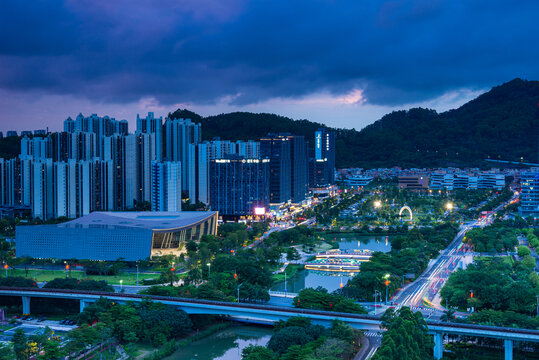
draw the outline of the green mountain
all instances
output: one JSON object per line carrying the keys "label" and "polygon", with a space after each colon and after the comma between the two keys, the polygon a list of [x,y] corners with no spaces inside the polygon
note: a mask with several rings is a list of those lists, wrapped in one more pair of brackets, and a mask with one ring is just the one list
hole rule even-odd
{"label": "green mountain", "polygon": [[[471,166],[488,167],[493,165],[482,160],[486,158],[538,162],[539,116],[539,82],[516,79],[492,89],[457,109],[439,113],[431,109],[416,108],[405,111],[394,111],[360,131],[345,129],[333,129],[336,133],[336,164],[337,168],[350,167],[362,167],[366,168],[399,166],[404,167]],[[320,128],[329,128],[325,125],[305,120],[295,120],[274,114],[239,112],[204,117],[185,109],[179,109],[168,115],[175,118],[189,118],[202,123],[204,140],[210,140],[216,137],[233,140],[256,140],[270,132],[287,132],[305,136],[312,146],[315,131]],[[0,141],[0,157],[10,158],[18,155],[20,138],[5,138]]]}
{"label": "green mountain", "polygon": [[[494,159],[536,161],[538,157],[539,119],[539,82],[516,79],[492,89],[457,109],[439,113],[431,109],[416,108],[405,111],[395,111],[361,130],[333,129],[337,132],[336,149],[336,167],[363,167],[367,168],[400,166],[405,167],[468,166],[488,167],[492,165],[482,160],[489,157]],[[204,138],[208,140],[218,137],[223,139],[240,140],[258,139],[270,132],[288,132],[305,136],[311,143],[316,130],[327,126],[305,120],[294,120],[273,114],[240,112],[210,116],[204,118],[187,110],[178,110],[168,115],[177,118],[189,118],[202,124]]]}

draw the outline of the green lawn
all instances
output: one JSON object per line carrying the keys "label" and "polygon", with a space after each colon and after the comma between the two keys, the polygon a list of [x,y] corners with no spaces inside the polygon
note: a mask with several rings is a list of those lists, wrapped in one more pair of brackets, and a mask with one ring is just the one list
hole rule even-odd
{"label": "green lawn", "polygon": [[[67,276],[66,270],[52,270],[30,269],[28,271],[28,276],[26,276],[26,271],[23,269],[10,269],[8,272],[8,276],[20,276],[29,278],[39,282],[50,281],[56,278],[63,278]],[[105,280],[110,284],[117,285],[123,284],[124,285],[136,285],[136,273],[125,273],[115,276],[107,276],[91,275],[85,276],[83,271],[73,270],[69,272],[69,276],[78,279]],[[159,274],[147,273],[139,273],[139,285],[142,285],[142,279],[155,279],[159,277]],[[5,276],[5,272],[1,270],[0,274],[3,278]]]}
{"label": "green lawn", "polygon": [[[299,270],[303,269],[303,265],[291,264],[289,264],[285,270],[287,278],[289,279],[296,274]],[[275,283],[283,282],[285,280],[285,276],[284,272],[281,273],[272,275],[273,278]]]}

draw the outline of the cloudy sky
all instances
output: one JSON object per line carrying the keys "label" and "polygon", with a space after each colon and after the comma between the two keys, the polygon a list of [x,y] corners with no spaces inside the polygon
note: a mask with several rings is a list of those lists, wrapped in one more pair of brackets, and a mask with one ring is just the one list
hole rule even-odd
{"label": "cloudy sky", "polygon": [[0,130],[46,128],[57,131],[67,116],[96,113],[129,120],[133,128],[136,114],[152,111],[161,116],[179,107],[186,107],[203,115],[234,111],[272,112],[298,119],[305,118],[334,126],[360,129],[389,111],[416,106],[425,106],[442,111],[458,106],[494,86],[518,77],[539,80],[539,1],[422,0],[418,1],[298,0],[113,0],[37,0],[33,1],[3,0],[0,4]]}

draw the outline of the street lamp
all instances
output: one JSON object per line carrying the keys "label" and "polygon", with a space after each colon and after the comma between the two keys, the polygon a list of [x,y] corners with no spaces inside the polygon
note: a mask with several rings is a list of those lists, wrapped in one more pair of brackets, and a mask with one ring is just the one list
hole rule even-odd
{"label": "street lamp", "polygon": [[387,306],[388,296],[388,287],[390,283],[389,279],[390,275],[391,274],[387,274],[383,277],[386,279],[384,283],[386,287],[386,296],[385,303]]}
{"label": "street lamp", "polygon": [[208,280],[211,280],[211,263],[207,263],[206,265],[208,266],[209,275]]}
{"label": "street lamp", "polygon": [[137,278],[136,283],[137,281],[137,286],[139,286],[139,266],[137,261],[136,266],[136,274]]}
{"label": "street lamp", "polygon": [[237,290],[237,301],[239,304],[240,300],[240,287],[244,284],[242,283],[238,285]]}
{"label": "street lamp", "polygon": [[377,296],[380,297],[381,297],[381,293],[377,290],[375,290],[374,297],[374,315],[376,315],[376,300]]}
{"label": "street lamp", "polygon": [[123,291],[123,279],[120,279],[121,290],[122,289]]}
{"label": "street lamp", "polygon": [[382,204],[383,203],[379,200],[375,200],[377,201],[374,201],[374,207],[376,208],[380,208]]}
{"label": "street lamp", "polygon": [[449,201],[446,205],[446,209],[449,211],[453,211],[452,210],[454,206],[454,204],[450,202]]}

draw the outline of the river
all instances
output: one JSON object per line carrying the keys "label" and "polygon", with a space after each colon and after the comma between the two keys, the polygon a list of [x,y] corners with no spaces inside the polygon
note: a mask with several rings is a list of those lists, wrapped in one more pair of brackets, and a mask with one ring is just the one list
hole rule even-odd
{"label": "river", "polygon": [[[294,276],[287,280],[286,287],[284,282],[276,284],[271,288],[275,291],[286,291],[296,293],[303,289],[309,287],[314,288],[321,286],[331,292],[336,290],[345,285],[354,275],[353,273],[343,273],[329,272],[310,270],[302,270],[297,272]],[[330,240],[339,240],[339,247],[341,250],[364,249],[375,251],[387,252],[391,250],[391,245],[387,236],[362,236],[343,234],[335,234]]]}
{"label": "river", "polygon": [[230,327],[203,339],[194,342],[185,347],[178,350],[173,354],[164,360],[237,360],[241,359],[241,353],[244,348],[250,345],[258,345],[265,346],[268,342],[273,332],[271,328],[266,327],[242,326]]}

